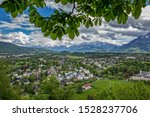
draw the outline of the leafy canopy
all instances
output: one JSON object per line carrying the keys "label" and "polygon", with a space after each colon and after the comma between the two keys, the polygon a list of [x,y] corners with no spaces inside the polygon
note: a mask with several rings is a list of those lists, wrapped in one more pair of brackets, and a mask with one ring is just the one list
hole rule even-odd
{"label": "leafy canopy", "polygon": [[24,10],[29,9],[29,14],[30,22],[34,24],[37,27],[41,28],[41,30],[44,34],[45,38],[46,37],[50,36],[53,40],[59,39],[61,40],[64,35],[68,35],[70,39],[74,39],[76,37],[74,36],[79,36],[79,28],[81,24],[85,26],[87,28],[91,27],[95,25],[101,25],[103,19],[104,20],[108,22],[116,20],[119,24],[125,24],[127,21],[129,14],[133,14],[132,15],[135,19],[139,18],[143,8],[150,3],[150,0],[53,0],[57,3],[60,3],[64,5],[71,4],[72,4],[72,9],[68,12],[64,11],[61,9],[56,9],[53,14],[48,17],[44,17],[38,13],[37,9],[38,7],[42,7],[42,8],[46,6],[45,0],[5,0],[0,6],[0,7],[5,9],[6,12],[10,12],[13,18],[17,17],[18,14],[22,14]]}

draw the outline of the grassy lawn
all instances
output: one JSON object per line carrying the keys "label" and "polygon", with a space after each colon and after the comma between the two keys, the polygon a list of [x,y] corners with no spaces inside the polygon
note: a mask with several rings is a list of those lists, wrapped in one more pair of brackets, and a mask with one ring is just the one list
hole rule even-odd
{"label": "grassy lawn", "polygon": [[81,59],[85,57],[79,56],[73,56],[69,55],[68,57],[72,59]]}
{"label": "grassy lawn", "polygon": [[134,84],[134,82],[125,81],[121,80],[98,80],[91,85],[94,87],[88,90],[83,92],[84,93],[79,94],[75,94],[72,99],[75,100],[86,100],[88,95],[96,95],[102,90],[108,87],[116,87],[121,86],[119,87],[125,86],[126,87],[130,86]]}
{"label": "grassy lawn", "polygon": [[7,71],[9,72],[13,70],[17,69],[21,67],[20,65],[8,65],[8,67]]}
{"label": "grassy lawn", "polygon": [[9,65],[8,68],[12,70],[22,67],[19,65]]}

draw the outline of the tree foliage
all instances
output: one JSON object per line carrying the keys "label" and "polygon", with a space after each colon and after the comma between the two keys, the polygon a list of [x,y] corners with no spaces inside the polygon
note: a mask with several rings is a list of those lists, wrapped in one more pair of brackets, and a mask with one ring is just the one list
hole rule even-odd
{"label": "tree foliage", "polygon": [[142,8],[146,7],[147,4],[149,4],[150,0],[55,0],[56,3],[60,3],[64,5],[71,4],[72,4],[72,9],[68,12],[64,11],[61,9],[56,9],[53,14],[48,17],[44,17],[38,13],[37,8],[40,7],[45,7],[46,5],[44,0],[5,0],[0,6],[0,7],[5,9],[6,11],[11,13],[12,17],[16,18],[18,14],[22,14],[24,10],[28,9],[29,10],[29,14],[30,22],[34,24],[37,27],[41,28],[42,31],[46,37],[49,36],[54,40],[56,39],[60,39],[61,40],[64,35],[68,35],[70,39],[74,39],[76,37],[74,36],[79,36],[79,30],[78,30],[81,24],[88,28],[93,26],[96,25],[101,25],[102,21],[104,20],[108,22],[116,20],[119,24],[125,24],[127,21],[129,14],[133,14],[132,15],[135,19],[139,18],[142,11]]}
{"label": "tree foliage", "polygon": [[8,66],[7,61],[3,60],[0,60],[0,100],[11,100],[20,99],[20,98],[17,91],[14,89],[13,88],[10,84],[10,80],[8,76],[7,75],[6,70],[7,72]]}
{"label": "tree foliage", "polygon": [[50,76],[52,77],[48,77],[41,82],[40,90],[39,95],[40,98],[44,99],[55,100],[62,99],[63,95],[63,91],[62,87],[61,87],[59,82],[56,78],[55,76]]}

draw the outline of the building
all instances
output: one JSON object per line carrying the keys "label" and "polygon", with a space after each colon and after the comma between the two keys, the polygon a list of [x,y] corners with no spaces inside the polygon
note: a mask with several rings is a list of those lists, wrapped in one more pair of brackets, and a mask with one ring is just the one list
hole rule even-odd
{"label": "building", "polygon": [[82,88],[84,91],[92,88],[91,84],[86,84],[82,86]]}
{"label": "building", "polygon": [[135,75],[130,78],[132,80],[146,80],[146,81],[150,80],[150,72],[146,72],[140,71],[140,73]]}

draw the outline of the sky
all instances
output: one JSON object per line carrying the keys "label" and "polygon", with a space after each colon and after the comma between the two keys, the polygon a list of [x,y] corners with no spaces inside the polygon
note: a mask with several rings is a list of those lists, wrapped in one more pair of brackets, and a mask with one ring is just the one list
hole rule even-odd
{"label": "sky", "polygon": [[[147,6],[147,7],[143,9],[140,19],[136,20],[132,17],[130,16],[126,25],[120,25],[115,22],[116,21],[110,22],[108,23],[103,21],[102,26],[95,26],[91,28],[88,28],[88,29],[83,26],[82,25],[79,29],[80,33],[80,36],[75,38],[74,40],[70,40],[69,37],[65,36],[63,37],[62,41],[58,40],[53,40],[49,37],[45,38],[39,28],[34,27],[34,25],[30,23],[29,22],[28,12],[26,11],[22,14],[24,15],[20,15],[16,18],[13,18],[2,9],[0,9],[0,41],[11,43],[21,46],[36,46],[51,47],[55,46],[64,45],[68,47],[73,45],[77,45],[83,43],[101,42],[105,42],[118,45],[122,45],[127,43],[140,36],[147,34],[150,30],[150,6]],[[64,6],[60,4],[56,4],[53,0],[48,0],[46,1],[47,7],[38,9],[39,13],[44,16],[48,16],[52,14],[54,11],[54,9],[60,8],[68,12],[70,9],[71,11],[71,5]],[[0,0],[1,4],[2,0]]]}

